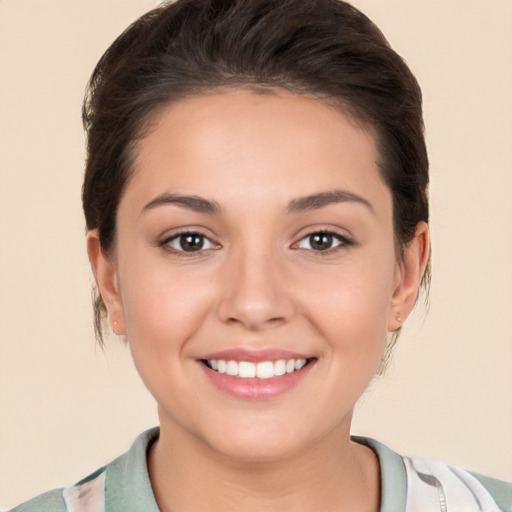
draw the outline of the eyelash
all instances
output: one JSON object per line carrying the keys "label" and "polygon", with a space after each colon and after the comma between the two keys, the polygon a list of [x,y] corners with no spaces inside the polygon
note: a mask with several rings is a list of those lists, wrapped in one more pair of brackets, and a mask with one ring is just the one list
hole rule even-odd
{"label": "eyelash", "polygon": [[[323,255],[330,255],[344,248],[350,247],[354,245],[354,242],[346,236],[340,234],[336,232],[327,230],[320,230],[311,232],[302,237],[299,241],[293,244],[292,248],[297,249],[302,249]],[[331,244],[337,242],[334,246],[323,249],[315,249],[311,247],[312,238],[320,236],[328,238]],[[300,244],[305,241],[309,241],[309,247],[300,247]]]}
{"label": "eyelash", "polygon": [[[188,257],[197,255],[205,251],[214,250],[220,247],[219,245],[212,241],[209,237],[202,233],[197,231],[183,231],[166,238],[161,242],[158,245],[165,250],[183,257]],[[200,239],[201,245],[197,250],[187,250],[182,246],[187,237],[195,237]],[[180,248],[171,246],[172,242],[176,242],[182,247]],[[211,247],[204,247],[204,243],[209,243]]]}
{"label": "eyelash", "polygon": [[[204,251],[214,250],[219,248],[220,246],[214,242],[206,235],[197,231],[182,231],[164,239],[158,245],[165,250],[183,257],[188,257],[200,254]],[[324,255],[332,254],[344,248],[350,247],[354,245],[353,241],[347,237],[336,232],[327,230],[319,230],[308,233],[290,247],[295,250],[301,249]],[[323,249],[315,249],[312,247],[313,237],[326,237],[329,244],[336,243],[334,246]],[[183,246],[187,238],[196,237],[196,241],[201,245],[195,250],[186,250]],[[309,243],[309,247],[304,247],[300,245],[306,241]],[[180,246],[179,248],[171,246],[173,242],[177,242]],[[208,243],[210,246],[205,248],[204,243]]]}

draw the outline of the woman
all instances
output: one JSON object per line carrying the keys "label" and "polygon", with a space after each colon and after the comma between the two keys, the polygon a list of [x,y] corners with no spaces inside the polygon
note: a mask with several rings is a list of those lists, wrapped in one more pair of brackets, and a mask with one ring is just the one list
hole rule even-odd
{"label": "woman", "polygon": [[511,490],[504,483],[435,462],[401,457],[374,440],[349,437],[353,407],[376,373],[383,370],[394,339],[414,305],[420,284],[428,281],[429,244],[427,191],[428,165],[423,135],[420,89],[410,71],[369,20],[346,3],[328,0],[206,2],[183,0],[151,11],[128,29],[103,56],[94,73],[83,111],[88,137],[88,155],[83,194],[89,256],[100,293],[96,302],[97,333],[101,340],[103,315],[114,332],[127,338],[139,374],[159,405],[160,428],[143,434],[128,453],[72,487],[44,495],[14,510],[229,510],[233,508],[275,510],[508,510]]}

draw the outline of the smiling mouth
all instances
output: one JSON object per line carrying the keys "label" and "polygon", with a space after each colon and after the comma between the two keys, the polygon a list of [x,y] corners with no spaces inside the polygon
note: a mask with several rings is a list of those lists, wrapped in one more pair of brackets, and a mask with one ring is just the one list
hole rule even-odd
{"label": "smiling mouth", "polygon": [[309,358],[307,359],[282,359],[275,361],[262,361],[257,363],[246,361],[225,360],[221,359],[208,359],[202,361],[206,366],[217,373],[224,374],[242,379],[270,379],[299,371],[307,365],[317,360],[314,358]]}

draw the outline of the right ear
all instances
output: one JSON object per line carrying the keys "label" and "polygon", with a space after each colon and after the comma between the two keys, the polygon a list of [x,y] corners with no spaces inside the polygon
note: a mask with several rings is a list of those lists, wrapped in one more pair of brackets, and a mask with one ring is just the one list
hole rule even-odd
{"label": "right ear", "polygon": [[114,265],[105,254],[101,246],[98,229],[94,229],[87,232],[87,252],[97,286],[108,312],[108,320],[112,330],[118,335],[125,335],[126,333],[123,307],[121,297],[119,290],[117,272]]}

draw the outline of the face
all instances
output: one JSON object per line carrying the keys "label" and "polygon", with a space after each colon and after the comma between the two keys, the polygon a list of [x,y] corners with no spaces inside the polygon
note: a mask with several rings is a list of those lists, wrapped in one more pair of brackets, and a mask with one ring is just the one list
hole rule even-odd
{"label": "face", "polygon": [[378,173],[376,145],[371,134],[319,100],[287,93],[260,95],[245,91],[232,91],[182,100],[165,108],[144,140],[139,143],[134,172],[118,209],[116,247],[110,261],[93,249],[98,237],[90,233],[90,256],[115,331],[126,334],[138,372],[158,403],[162,427],[227,456],[248,460],[275,459],[306,449],[331,436],[348,436],[353,406],[374,375],[383,351],[387,332],[397,328],[412,306],[420,275],[409,280],[406,263],[395,254],[391,194]]}

